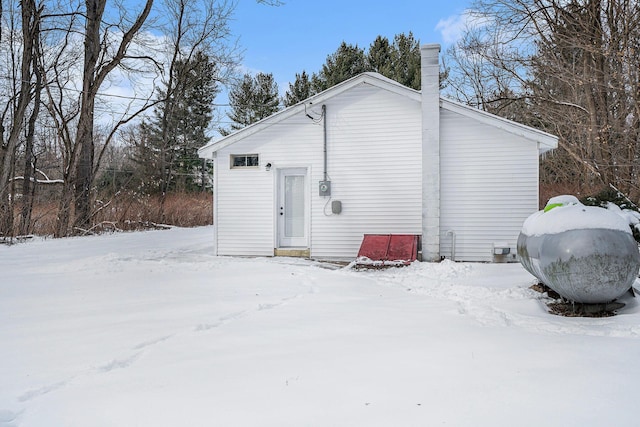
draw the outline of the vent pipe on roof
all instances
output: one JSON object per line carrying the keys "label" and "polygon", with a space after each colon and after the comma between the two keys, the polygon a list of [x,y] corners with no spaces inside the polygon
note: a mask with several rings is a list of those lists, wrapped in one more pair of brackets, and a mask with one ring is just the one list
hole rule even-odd
{"label": "vent pipe on roof", "polygon": [[440,133],[439,61],[440,44],[428,44],[420,46],[421,56],[421,87],[422,129],[422,261],[440,262],[440,252]]}

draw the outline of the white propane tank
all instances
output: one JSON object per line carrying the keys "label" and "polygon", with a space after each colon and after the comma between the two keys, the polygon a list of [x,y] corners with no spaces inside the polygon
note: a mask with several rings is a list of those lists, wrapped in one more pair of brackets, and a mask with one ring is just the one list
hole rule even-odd
{"label": "white propane tank", "polygon": [[568,300],[580,303],[608,303],[619,297],[629,290],[637,277],[640,266],[640,254],[628,223],[621,215],[603,208],[582,205],[575,196],[559,196],[549,200],[544,210],[534,213],[524,223],[517,242],[517,250],[522,266],[546,285]]}

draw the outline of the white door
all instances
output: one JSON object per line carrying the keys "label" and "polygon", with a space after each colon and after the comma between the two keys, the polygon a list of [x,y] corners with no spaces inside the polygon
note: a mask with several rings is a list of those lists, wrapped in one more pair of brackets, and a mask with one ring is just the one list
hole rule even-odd
{"label": "white door", "polygon": [[307,209],[307,170],[304,168],[279,169],[278,180],[279,180],[278,189],[278,203],[277,207],[278,225],[278,247],[308,247],[308,242],[307,233],[308,227],[307,218],[308,214]]}

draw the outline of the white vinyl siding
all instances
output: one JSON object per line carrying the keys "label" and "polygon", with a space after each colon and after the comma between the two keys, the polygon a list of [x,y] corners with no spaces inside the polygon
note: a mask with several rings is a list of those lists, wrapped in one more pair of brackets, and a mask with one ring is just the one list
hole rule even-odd
{"label": "white vinyl siding", "polygon": [[514,253],[518,235],[525,219],[538,209],[538,149],[536,143],[442,108],[441,113],[441,222],[440,247],[442,256],[450,258],[452,237],[447,231],[454,231],[456,240],[455,259],[462,261],[493,261],[493,243],[506,243]]}
{"label": "white vinyl siding", "polygon": [[[321,127],[312,124],[310,120],[294,117],[289,120],[275,125],[221,150],[217,154],[219,168],[217,173],[216,198],[218,219],[214,219],[216,227],[218,251],[218,255],[243,255],[272,256],[274,252],[276,227],[275,219],[276,189],[276,168],[292,166],[309,167],[314,154],[309,140],[321,138]],[[231,168],[229,159],[231,155],[239,152],[255,153],[259,155],[260,165],[256,168]],[[267,171],[265,166],[268,162],[272,164],[271,170]]]}
{"label": "white vinyl siding", "polygon": [[[364,83],[327,101],[328,133],[327,137],[328,173],[332,188],[332,200],[342,201],[342,214],[331,215],[330,199],[318,196],[318,182],[323,180],[323,122],[315,123],[302,112],[220,150],[217,154],[217,216],[215,220],[219,255],[273,255],[276,239],[276,171],[280,168],[307,167],[311,210],[310,225],[310,248],[312,257],[346,259],[355,258],[365,233],[396,233],[421,234],[421,167],[420,102]],[[261,165],[256,169],[230,168],[229,155],[239,153],[258,153]],[[318,105],[308,109],[310,115],[318,118],[322,107]],[[272,163],[271,171],[264,170],[267,163]]]}
{"label": "white vinyl siding", "polygon": [[[271,187],[264,177],[266,173],[263,169],[230,169],[234,173],[229,174],[222,170],[218,170],[218,178],[216,198],[217,208],[217,218],[214,218],[217,234],[218,255],[273,255],[273,250],[269,251],[273,238],[272,209],[266,210],[265,206],[271,207],[273,203]],[[228,156],[217,163],[224,163],[220,169],[229,168]]]}
{"label": "white vinyl siding", "polygon": [[[217,255],[273,256],[277,241],[277,172],[285,168],[304,168],[307,172],[309,247],[312,258],[353,260],[356,256],[364,234],[422,234],[422,118],[419,99],[410,91],[401,93],[363,82],[324,100],[291,113],[280,120],[265,123],[258,131],[249,129],[246,136],[216,151],[215,216]],[[494,126],[491,118],[441,101],[440,114],[440,256],[451,257],[452,230],[456,237],[455,259],[461,261],[494,261],[493,245],[504,243],[514,251],[523,220],[538,209],[538,148],[535,141],[512,133],[509,126]],[[319,120],[324,102],[327,116],[327,177],[331,182],[331,198],[319,196],[318,183],[323,180],[323,120]],[[230,155],[249,154],[259,156],[259,167],[231,168]],[[342,213],[331,215],[331,200],[342,202]]]}
{"label": "white vinyl siding", "polygon": [[[355,259],[364,234],[421,234],[421,127],[419,102],[364,85],[340,96],[327,106],[328,122],[328,174],[332,184],[332,200],[342,201],[342,214],[326,216],[331,210],[326,198],[316,198],[313,208],[312,227],[312,256],[320,258],[332,258]],[[317,182],[322,179],[322,171],[319,167],[312,178],[317,196]]]}

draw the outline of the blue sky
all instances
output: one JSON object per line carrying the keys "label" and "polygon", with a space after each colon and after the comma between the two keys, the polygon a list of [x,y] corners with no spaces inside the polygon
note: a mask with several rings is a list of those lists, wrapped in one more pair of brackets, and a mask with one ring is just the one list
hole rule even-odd
{"label": "blue sky", "polygon": [[251,73],[260,72],[273,73],[282,94],[288,87],[288,82],[295,80],[295,74],[305,70],[309,74],[319,71],[327,56],[335,52],[342,41],[367,49],[378,35],[387,36],[391,42],[395,34],[412,32],[421,43],[440,43],[444,49],[450,43],[462,21],[462,12],[471,5],[472,0],[446,0],[441,2],[421,0],[399,0],[387,2],[360,0],[283,0],[283,4],[277,7],[260,4],[253,0],[239,0],[233,19],[230,23],[233,33],[238,36],[244,52],[243,68]]}

